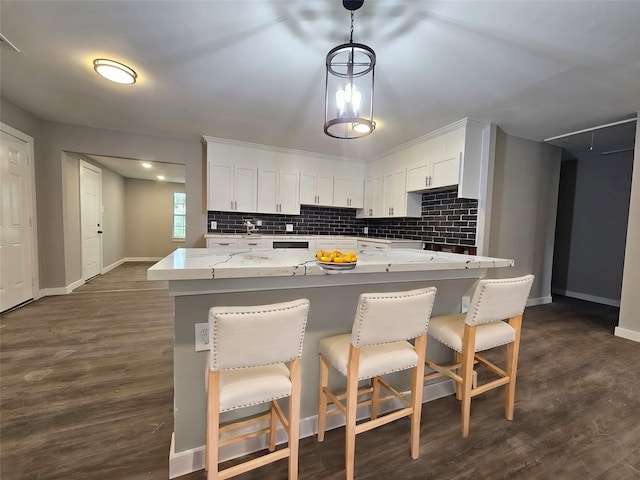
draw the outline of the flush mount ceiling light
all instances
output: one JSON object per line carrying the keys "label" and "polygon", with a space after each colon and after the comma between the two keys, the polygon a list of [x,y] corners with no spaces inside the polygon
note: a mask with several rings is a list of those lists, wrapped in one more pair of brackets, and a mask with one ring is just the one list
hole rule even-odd
{"label": "flush mount ceiling light", "polygon": [[137,75],[135,71],[129,67],[125,65],[115,61],[107,59],[95,59],[93,63],[95,71],[100,75],[105,78],[116,83],[125,84],[132,84],[136,82]]}
{"label": "flush mount ceiling light", "polygon": [[351,19],[350,39],[348,43],[337,46],[328,53],[326,59],[325,119],[324,132],[331,137],[345,139],[357,138],[369,135],[375,128],[373,117],[374,71],[376,59],[375,52],[368,46],[353,42],[353,27],[354,11],[360,8],[365,0],[343,0],[343,6],[350,11]]}

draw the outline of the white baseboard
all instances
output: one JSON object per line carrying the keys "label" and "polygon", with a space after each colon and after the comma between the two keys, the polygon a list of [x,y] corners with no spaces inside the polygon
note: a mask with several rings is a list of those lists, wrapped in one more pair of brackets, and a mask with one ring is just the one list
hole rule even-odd
{"label": "white baseboard", "polygon": [[122,258],[122,259],[115,262],[108,266],[103,268],[101,272],[101,274],[104,274],[108,272],[121,265],[127,261],[126,258]]}
{"label": "white baseboard", "polygon": [[[41,289],[37,293],[37,298],[48,296],[65,295],[70,293],[77,288],[85,284],[84,279],[80,279],[67,286]],[[106,273],[127,262],[143,262],[160,261],[163,257],[126,257],[102,269],[101,274]]]}
{"label": "white baseboard", "polygon": [[[172,436],[169,458],[169,478],[171,479],[204,469],[205,459],[205,445],[175,453],[174,437]],[[267,447],[266,437],[264,435],[259,438],[254,438],[221,448],[219,453],[221,462],[235,458],[263,449]],[[453,380],[447,379],[442,381],[424,386],[423,391],[423,403],[454,394]],[[317,433],[317,415],[300,419],[300,438],[310,437]],[[327,418],[326,431],[344,426],[344,417],[340,415],[332,415]],[[381,413],[400,408],[405,407],[405,404],[397,400],[384,403]],[[276,435],[276,444],[286,443],[287,438],[283,429],[279,428]],[[368,407],[360,407],[356,416],[359,420],[368,417]]]}
{"label": "white baseboard", "polygon": [[551,296],[547,296],[545,297],[529,298],[526,304],[527,307],[552,303],[552,298]]}
{"label": "white baseboard", "polygon": [[80,279],[67,286],[63,287],[52,288],[48,288],[41,290],[43,296],[48,296],[65,295],[71,293],[75,289],[83,285],[86,282],[82,279]]}
{"label": "white baseboard", "polygon": [[620,307],[620,299],[614,299],[598,296],[577,292],[567,290],[557,289],[553,289],[553,293],[569,297],[592,302],[611,306],[616,307]]}
{"label": "white baseboard", "polygon": [[637,342],[640,342],[640,332],[619,327],[615,327],[614,335],[623,338]]}
{"label": "white baseboard", "polygon": [[123,260],[126,262],[155,262],[160,261],[160,260],[165,257],[127,257]]}

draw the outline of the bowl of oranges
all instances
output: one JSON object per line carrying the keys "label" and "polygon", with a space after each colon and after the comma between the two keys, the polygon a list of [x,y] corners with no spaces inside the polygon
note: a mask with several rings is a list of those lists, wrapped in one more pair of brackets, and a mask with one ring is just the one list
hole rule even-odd
{"label": "bowl of oranges", "polygon": [[332,270],[346,270],[355,268],[357,261],[357,255],[353,252],[346,252],[334,251],[318,250],[316,254],[317,263],[324,268]]}

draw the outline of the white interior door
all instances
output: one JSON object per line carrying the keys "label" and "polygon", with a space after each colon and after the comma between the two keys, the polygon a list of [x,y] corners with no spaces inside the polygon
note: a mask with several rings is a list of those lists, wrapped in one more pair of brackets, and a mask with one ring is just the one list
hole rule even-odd
{"label": "white interior door", "polygon": [[1,199],[0,222],[0,311],[6,310],[34,298],[32,267],[33,258],[32,251],[33,233],[31,225],[30,178],[30,167],[27,143],[3,131],[1,135],[0,174],[0,195]]}
{"label": "white interior door", "polygon": [[102,201],[101,200],[101,169],[91,164],[81,161],[80,164],[80,186],[82,253],[83,277],[85,281],[101,273],[102,267],[102,246],[101,235],[102,231],[101,212]]}

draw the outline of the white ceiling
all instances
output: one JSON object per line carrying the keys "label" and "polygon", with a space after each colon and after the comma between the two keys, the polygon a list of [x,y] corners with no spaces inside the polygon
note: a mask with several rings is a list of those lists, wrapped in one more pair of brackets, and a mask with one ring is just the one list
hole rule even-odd
{"label": "white ceiling", "polygon": [[[45,120],[165,137],[194,140],[206,135],[366,159],[466,116],[495,123],[510,134],[536,140],[631,117],[640,107],[640,1],[448,1],[368,0],[355,14],[354,40],[374,48],[377,58],[374,114],[379,127],[369,137],[352,140],[336,140],[323,134],[325,55],[333,47],[348,40],[349,17],[340,0],[92,1],[0,1],[0,32],[21,51],[1,50],[0,79],[2,97]],[[91,60],[100,57],[123,61],[138,72],[138,82],[131,86],[112,84],[94,74]]]}
{"label": "white ceiling", "polygon": [[[134,159],[121,158],[96,155],[85,155],[95,162],[115,172],[124,177],[138,179],[154,181],[161,181],[179,183],[185,183],[185,166],[180,164],[173,164],[169,163],[145,161]],[[146,169],[143,164],[151,165]],[[165,177],[159,180],[158,176]]]}

